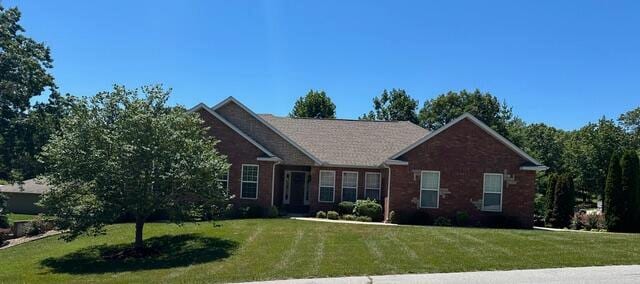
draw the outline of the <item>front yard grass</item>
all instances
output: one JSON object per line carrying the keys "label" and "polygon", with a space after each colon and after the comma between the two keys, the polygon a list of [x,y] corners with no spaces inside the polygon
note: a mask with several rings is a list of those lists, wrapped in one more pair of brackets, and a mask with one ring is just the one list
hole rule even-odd
{"label": "front yard grass", "polygon": [[440,227],[405,227],[341,224],[278,219],[255,219],[217,222],[215,226],[210,223],[186,224],[182,226],[160,223],[150,223],[145,226],[145,237],[148,243],[162,249],[156,257],[147,259],[104,260],[101,256],[132,242],[134,232],[132,224],[118,224],[107,227],[107,235],[96,237],[83,237],[68,243],[52,237],[36,241],[0,251],[0,283],[31,282],[221,282],[356,275],[494,270],[625,264],[640,264],[640,235],[624,234],[610,234]]}

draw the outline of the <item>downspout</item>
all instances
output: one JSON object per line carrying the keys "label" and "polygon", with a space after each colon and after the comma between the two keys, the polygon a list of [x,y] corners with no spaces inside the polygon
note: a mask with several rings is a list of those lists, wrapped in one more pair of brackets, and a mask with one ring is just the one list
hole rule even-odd
{"label": "downspout", "polygon": [[388,217],[389,219],[390,209],[390,195],[391,175],[391,167],[385,164],[384,165],[384,169],[385,167],[388,171],[387,188],[387,201],[385,205],[386,208],[385,213],[385,223],[389,222]]}
{"label": "downspout", "polygon": [[274,206],[274,201],[275,183],[275,169],[276,165],[280,164],[280,161],[275,161],[272,168],[272,183],[271,200],[271,206]]}

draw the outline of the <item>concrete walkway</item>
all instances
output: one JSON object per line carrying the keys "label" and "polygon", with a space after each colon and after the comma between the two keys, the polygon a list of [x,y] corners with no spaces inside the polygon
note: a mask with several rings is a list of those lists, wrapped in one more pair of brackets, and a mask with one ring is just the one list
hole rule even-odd
{"label": "concrete walkway", "polygon": [[613,283],[617,284],[640,283],[640,265],[626,265],[622,266],[610,266],[566,268],[523,270],[470,272],[456,273],[412,274],[397,275],[365,276],[330,278],[302,279],[261,282],[252,282],[255,283],[316,284],[342,283],[346,284],[385,283],[458,283],[462,284],[481,283],[550,283]]}

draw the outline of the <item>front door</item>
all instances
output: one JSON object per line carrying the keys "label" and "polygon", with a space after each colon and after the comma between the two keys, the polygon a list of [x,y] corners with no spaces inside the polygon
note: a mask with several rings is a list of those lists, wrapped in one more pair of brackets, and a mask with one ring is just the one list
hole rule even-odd
{"label": "front door", "polygon": [[291,172],[290,187],[290,194],[291,192],[290,201],[290,205],[305,205],[306,182],[307,176],[307,172]]}

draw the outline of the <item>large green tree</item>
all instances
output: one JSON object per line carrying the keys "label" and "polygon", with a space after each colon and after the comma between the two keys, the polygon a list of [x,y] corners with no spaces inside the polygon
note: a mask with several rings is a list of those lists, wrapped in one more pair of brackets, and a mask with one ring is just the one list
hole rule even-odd
{"label": "large green tree", "polygon": [[52,67],[52,60],[49,49],[44,43],[38,42],[26,36],[24,28],[19,24],[21,13],[17,8],[5,9],[0,4],[0,179],[19,179],[23,177],[33,177],[35,164],[34,153],[38,153],[42,144],[32,140],[34,131],[32,121],[29,116],[31,110],[31,99],[48,90],[52,93],[57,92],[53,77],[49,72]]}
{"label": "large green tree", "polygon": [[620,115],[619,119],[618,119],[620,123],[624,128],[630,135],[630,139],[631,145],[634,149],[640,150],[640,107],[639,107]]}
{"label": "large green tree", "polygon": [[565,142],[565,154],[563,157],[566,170],[574,175],[576,179],[576,190],[582,193],[583,202],[590,203],[591,198],[597,196],[603,196],[605,182],[609,161],[612,154],[627,145],[627,136],[622,128],[612,120],[603,117],[596,123],[590,123],[578,130],[568,133]]}
{"label": "large green tree", "polygon": [[500,103],[497,98],[489,93],[483,93],[477,89],[471,93],[465,90],[458,92],[451,91],[435,98],[426,101],[419,112],[419,120],[421,125],[426,128],[433,130],[441,127],[466,112],[470,113],[488,125],[493,129],[502,135],[508,138],[510,136],[507,128],[508,124],[513,118],[511,107],[507,106],[506,103]]}
{"label": "large green tree", "polygon": [[399,121],[409,121],[418,125],[418,118],[416,110],[418,106],[418,101],[412,98],[402,89],[392,89],[390,92],[385,89],[381,95],[373,99],[374,110],[373,110],[359,118],[365,120]]}
{"label": "large green tree", "polygon": [[332,100],[328,97],[324,91],[319,91],[311,90],[304,96],[299,98],[295,103],[292,111],[289,115],[290,117],[303,118],[336,118],[335,111],[336,107]]}
{"label": "large green tree", "polygon": [[135,219],[135,250],[143,249],[143,229],[145,222],[150,215],[160,210],[167,212],[173,221],[180,222],[213,206],[222,206],[228,200],[228,192],[217,181],[228,168],[225,157],[215,150],[215,140],[206,136],[206,129],[197,115],[186,111],[183,107],[168,107],[166,103],[170,93],[159,86],[144,87],[140,90],[128,90],[121,86],[116,86],[113,91],[100,93],[89,99],[83,99],[76,103],[67,117],[63,119],[60,131],[51,138],[41,155],[46,167],[45,177],[52,189],[44,195],[42,202],[46,209],[46,213],[54,216],[58,226],[65,231],[65,238],[70,239],[84,233],[95,234],[103,232],[103,227],[125,213],[132,214]]}

